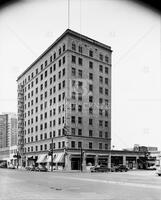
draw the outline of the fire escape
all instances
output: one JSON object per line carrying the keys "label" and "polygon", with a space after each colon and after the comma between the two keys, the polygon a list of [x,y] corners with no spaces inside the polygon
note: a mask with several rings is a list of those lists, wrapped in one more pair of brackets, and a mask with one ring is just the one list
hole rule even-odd
{"label": "fire escape", "polygon": [[22,84],[19,84],[18,87],[18,154],[20,155],[21,161],[21,165],[23,164],[22,161],[23,163],[24,155],[24,88]]}

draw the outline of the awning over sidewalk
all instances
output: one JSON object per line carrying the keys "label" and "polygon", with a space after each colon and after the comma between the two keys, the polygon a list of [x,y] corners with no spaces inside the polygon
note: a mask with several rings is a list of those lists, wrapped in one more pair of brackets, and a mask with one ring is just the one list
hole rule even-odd
{"label": "awning over sidewalk", "polygon": [[[51,161],[51,156],[47,156],[45,161],[48,163],[52,162]],[[53,154],[53,163],[55,158],[56,158],[56,154]]]}
{"label": "awning over sidewalk", "polygon": [[38,156],[37,164],[38,163],[45,163],[46,162],[47,154],[42,154]]}
{"label": "awning over sidewalk", "polygon": [[57,153],[57,154],[53,162],[56,163],[64,163],[65,162],[64,159],[64,153]]}

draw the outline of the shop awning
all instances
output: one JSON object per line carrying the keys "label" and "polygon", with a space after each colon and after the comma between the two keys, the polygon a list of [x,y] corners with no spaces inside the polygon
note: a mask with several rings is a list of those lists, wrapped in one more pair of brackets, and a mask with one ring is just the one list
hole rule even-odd
{"label": "shop awning", "polygon": [[56,157],[53,162],[56,163],[64,163],[64,153],[57,153]]}
{"label": "shop awning", "polygon": [[38,156],[38,158],[37,163],[45,163],[46,161],[47,154],[42,154]]}
{"label": "shop awning", "polygon": [[[48,163],[52,162],[51,161],[51,156],[47,156],[45,161]],[[55,158],[56,158],[56,154],[53,154],[53,163]]]}

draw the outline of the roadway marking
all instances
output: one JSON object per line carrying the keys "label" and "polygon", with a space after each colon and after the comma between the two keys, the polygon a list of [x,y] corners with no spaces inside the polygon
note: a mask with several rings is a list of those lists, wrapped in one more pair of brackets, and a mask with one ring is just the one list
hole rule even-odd
{"label": "roadway marking", "polygon": [[136,187],[156,189],[161,189],[161,186],[159,185],[144,184],[140,183],[130,183],[126,182],[114,181],[104,180],[96,179],[82,178],[72,177],[68,177],[56,176],[59,178],[66,179],[77,180],[82,181],[95,182],[99,183],[112,184],[124,186],[130,186],[134,187],[132,186]]}

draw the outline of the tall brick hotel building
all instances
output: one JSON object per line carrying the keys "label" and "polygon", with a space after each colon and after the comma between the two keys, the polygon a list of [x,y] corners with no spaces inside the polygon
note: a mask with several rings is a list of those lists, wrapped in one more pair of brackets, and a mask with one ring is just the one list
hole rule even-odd
{"label": "tall brick hotel building", "polygon": [[52,157],[47,154],[53,148],[53,161],[55,168],[69,170],[76,170],[81,168],[85,169],[85,167],[92,164],[101,163],[108,164],[109,154],[111,147],[111,54],[112,52],[111,47],[94,40],[71,30],[67,29],[56,41],[33,62],[17,79],[18,87],[18,145],[21,156],[21,164],[25,166],[32,164],[42,164],[50,167]]}

